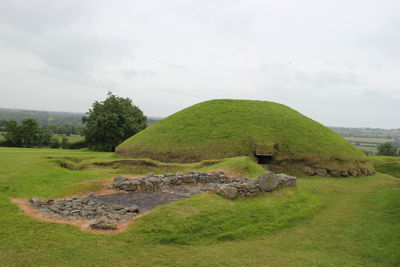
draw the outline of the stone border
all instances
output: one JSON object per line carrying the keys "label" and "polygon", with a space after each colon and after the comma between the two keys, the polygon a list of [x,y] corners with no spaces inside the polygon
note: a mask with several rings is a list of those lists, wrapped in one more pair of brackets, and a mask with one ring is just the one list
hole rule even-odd
{"label": "stone border", "polygon": [[306,166],[303,171],[306,175],[310,176],[335,177],[362,176],[369,176],[375,174],[375,170],[374,169],[364,168],[352,168],[345,170],[329,169],[317,167],[314,167]]}
{"label": "stone border", "polygon": [[230,178],[222,171],[212,173],[196,171],[193,171],[186,174],[179,172],[174,174],[168,173],[161,175],[154,175],[152,172],[145,176],[139,177],[136,179],[131,179],[121,176],[114,178],[112,185],[113,188],[124,191],[140,192],[164,190],[169,188],[191,186],[198,186],[206,189],[209,191],[214,191],[223,196],[229,199],[234,199],[238,197],[250,197],[262,192],[269,192],[274,190],[279,187],[286,186],[296,186],[296,177],[283,174],[275,174],[269,171],[258,177],[258,179],[242,178]]}

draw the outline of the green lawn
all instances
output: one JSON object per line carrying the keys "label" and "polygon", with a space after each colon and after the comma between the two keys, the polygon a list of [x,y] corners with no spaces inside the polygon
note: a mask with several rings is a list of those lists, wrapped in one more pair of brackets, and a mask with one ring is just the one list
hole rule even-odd
{"label": "green lawn", "polygon": [[[230,201],[214,194],[205,194],[159,207],[130,226],[128,231],[114,235],[106,235],[85,233],[72,226],[52,223],[38,222],[24,215],[15,204],[10,202],[10,197],[58,197],[95,190],[98,184],[79,184],[83,181],[101,178],[110,178],[119,174],[129,174],[126,169],[101,168],[91,167],[76,171],[58,167],[57,160],[61,158],[78,158],[84,161],[111,161],[117,159],[113,154],[75,150],[0,148],[0,266],[153,266],[157,265],[180,266],[208,266],[212,265],[243,266],[400,266],[400,179],[384,174],[367,177],[337,178],[298,178],[298,188],[285,188],[272,193],[249,199]],[[246,159],[237,158],[216,163],[215,168],[230,168],[246,163]],[[260,171],[253,167],[240,169],[244,172],[252,172],[253,176]]]}

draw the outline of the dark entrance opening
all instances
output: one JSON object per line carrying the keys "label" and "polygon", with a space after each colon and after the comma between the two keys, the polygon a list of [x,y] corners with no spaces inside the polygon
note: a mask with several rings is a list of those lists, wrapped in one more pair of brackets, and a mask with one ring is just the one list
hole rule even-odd
{"label": "dark entrance opening", "polygon": [[273,155],[265,155],[255,154],[256,159],[257,157],[258,164],[266,164],[270,163],[273,159]]}

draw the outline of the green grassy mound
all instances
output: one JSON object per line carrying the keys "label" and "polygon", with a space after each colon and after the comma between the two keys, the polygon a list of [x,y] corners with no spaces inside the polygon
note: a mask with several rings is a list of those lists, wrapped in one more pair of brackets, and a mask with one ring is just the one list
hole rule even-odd
{"label": "green grassy mound", "polygon": [[373,164],[376,170],[382,173],[388,174],[393,176],[396,177],[400,178],[400,157],[380,156],[373,156],[372,159]]}
{"label": "green grassy mound", "polygon": [[285,188],[276,192],[251,198],[232,201],[215,194],[204,194],[158,207],[149,214],[138,220],[134,229],[134,233],[159,244],[179,244],[183,245],[207,243],[218,241],[239,240],[253,239],[263,234],[273,233],[288,227],[292,226],[300,220],[308,218],[317,213],[319,209],[323,207],[323,203],[316,197],[308,192],[291,188]]}
{"label": "green grassy mound", "polygon": [[187,172],[195,170],[202,171],[207,171],[220,170],[245,177],[256,178],[260,175],[265,172],[265,169],[253,161],[251,158],[243,156],[244,157],[240,157],[212,160],[205,160],[194,163],[166,163],[144,158],[138,159],[131,158],[123,159],[117,159],[113,157],[101,159],[90,157],[47,157],[49,161],[60,167],[73,171],[90,170],[102,169],[111,171],[113,174],[124,173],[131,175],[147,173],[151,172],[157,174],[162,174],[168,172]]}
{"label": "green grassy mound", "polygon": [[290,166],[302,168],[306,165],[329,168],[338,170],[352,168],[372,167],[363,153],[330,129],[308,118],[286,106],[272,102],[243,100],[214,100],[197,104],[172,115],[156,123],[125,141],[115,149],[119,155],[149,158],[166,162],[196,162],[207,159],[215,159],[240,156],[248,156],[254,158],[254,153],[263,154],[273,154],[273,163],[278,166],[290,162]]}

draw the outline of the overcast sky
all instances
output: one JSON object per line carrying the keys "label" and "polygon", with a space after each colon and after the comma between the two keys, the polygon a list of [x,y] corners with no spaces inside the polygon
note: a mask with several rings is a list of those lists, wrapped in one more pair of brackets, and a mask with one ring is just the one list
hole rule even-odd
{"label": "overcast sky", "polygon": [[320,0],[238,1],[210,0],[110,1],[0,0],[0,107],[79,112],[86,112],[95,100],[105,100],[108,89],[120,96],[129,97],[149,116],[167,116],[193,104],[210,99],[224,98],[268,100],[285,104],[321,123],[332,126],[400,128],[400,0],[338,0],[332,1]]}

